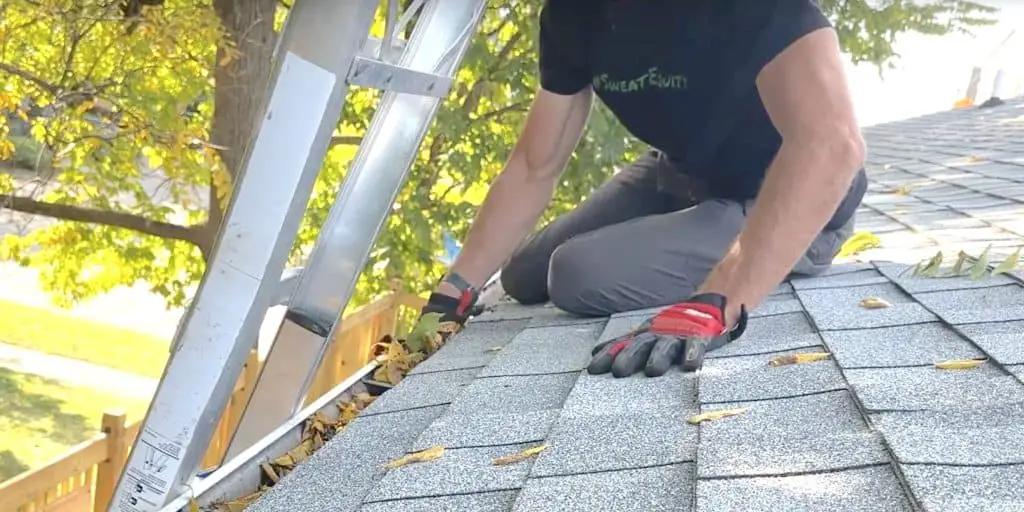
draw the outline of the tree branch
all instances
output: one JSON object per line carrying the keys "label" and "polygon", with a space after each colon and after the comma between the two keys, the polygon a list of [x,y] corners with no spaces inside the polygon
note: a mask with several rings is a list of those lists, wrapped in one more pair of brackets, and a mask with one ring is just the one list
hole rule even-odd
{"label": "tree branch", "polygon": [[0,62],[0,70],[19,77],[36,85],[51,94],[56,95],[60,93],[60,88],[53,84],[27,71],[6,63]]}
{"label": "tree branch", "polygon": [[132,214],[100,210],[73,205],[42,202],[24,197],[0,194],[0,209],[6,208],[15,211],[71,221],[105,225],[123,228],[154,236],[188,242],[198,246],[202,245],[199,239],[200,227],[188,227],[175,224],[151,220]]}
{"label": "tree branch", "polygon": [[470,119],[470,123],[475,123],[488,120],[493,119],[509,112],[525,110],[530,103],[527,101],[520,101],[505,106]]}
{"label": "tree branch", "polygon": [[329,147],[333,147],[339,145],[359,145],[362,141],[362,137],[358,136],[335,136],[331,139]]}

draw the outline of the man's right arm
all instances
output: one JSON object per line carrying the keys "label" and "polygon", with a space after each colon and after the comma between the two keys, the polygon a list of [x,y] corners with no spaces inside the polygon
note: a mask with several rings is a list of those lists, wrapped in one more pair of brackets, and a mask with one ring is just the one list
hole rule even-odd
{"label": "man's right arm", "polygon": [[[586,126],[593,99],[592,89],[587,87],[572,95],[561,95],[540,89],[533,101],[525,125],[504,169],[492,184],[462,248],[451,269],[478,288],[503,264],[521,242],[532,230],[553,196],[554,190]],[[447,295],[458,296],[458,291],[450,284],[444,282],[438,291]]]}

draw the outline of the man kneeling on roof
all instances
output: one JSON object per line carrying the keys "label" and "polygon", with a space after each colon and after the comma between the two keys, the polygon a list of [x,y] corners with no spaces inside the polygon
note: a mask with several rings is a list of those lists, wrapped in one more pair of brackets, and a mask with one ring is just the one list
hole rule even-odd
{"label": "man kneeling on roof", "polygon": [[[502,173],[494,181],[456,261],[432,295],[423,312],[439,312],[457,330],[473,309],[479,287],[500,267],[503,289],[524,305],[548,302],[572,314],[596,316],[667,305],[634,331],[595,347],[590,373],[663,375],[674,363],[693,371],[701,366],[705,353],[741,336],[748,313],[790,275],[815,275],[829,267],[845,240],[852,235],[855,212],[866,190],[865,147],[852,107],[836,32],[813,0],[546,0],[539,21],[539,86],[520,137]],[[633,135],[654,148],[624,167],[574,209],[528,237],[548,203],[587,122],[594,95],[602,100]]]}

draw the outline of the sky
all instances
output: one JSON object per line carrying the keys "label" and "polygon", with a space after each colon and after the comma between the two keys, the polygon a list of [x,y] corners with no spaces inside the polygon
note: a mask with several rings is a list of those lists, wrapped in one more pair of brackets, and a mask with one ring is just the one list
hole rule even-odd
{"label": "sky", "polygon": [[1023,78],[1024,62],[1024,0],[979,0],[984,4],[1001,9],[995,16],[999,21],[995,25],[971,29],[974,35],[949,34],[942,36],[927,36],[910,32],[897,39],[894,49],[902,56],[895,60],[896,69],[885,70],[881,79],[876,67],[869,64],[854,66],[848,63],[847,72],[859,120],[862,126],[888,122],[949,109],[965,93],[973,66],[981,66],[983,71],[977,97],[977,104],[990,97],[996,69],[1003,66],[1015,85]]}

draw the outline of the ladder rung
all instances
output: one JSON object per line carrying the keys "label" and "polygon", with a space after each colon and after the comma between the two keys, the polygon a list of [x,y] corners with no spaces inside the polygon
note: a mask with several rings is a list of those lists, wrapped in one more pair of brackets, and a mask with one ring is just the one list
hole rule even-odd
{"label": "ladder rung", "polygon": [[352,85],[402,93],[439,97],[446,97],[452,85],[452,78],[418,71],[363,57],[356,57],[348,77],[348,83]]}

